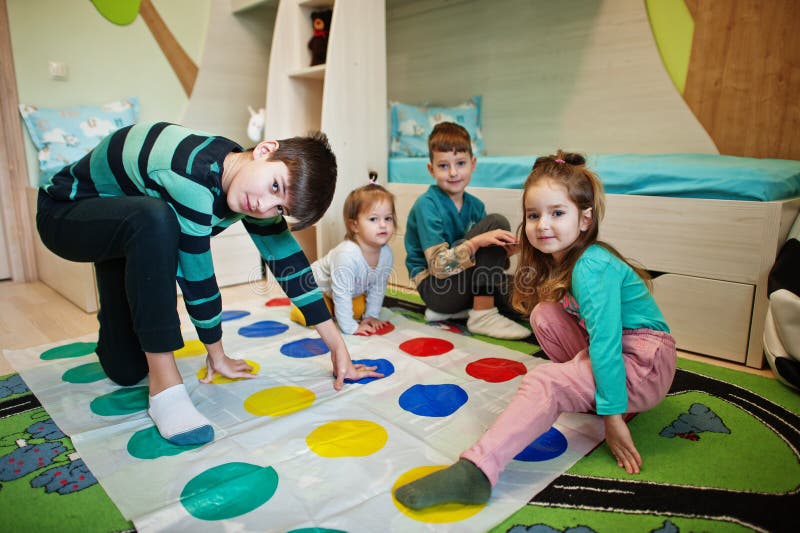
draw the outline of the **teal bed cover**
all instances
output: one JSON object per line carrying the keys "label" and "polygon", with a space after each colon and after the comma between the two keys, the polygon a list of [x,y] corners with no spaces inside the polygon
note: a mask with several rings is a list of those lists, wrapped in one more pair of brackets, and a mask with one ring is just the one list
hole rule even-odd
{"label": "teal bed cover", "polygon": [[[607,193],[692,198],[757,201],[781,200],[800,196],[800,161],[777,159],[761,159],[709,154],[611,154],[590,156],[586,164],[600,176]],[[478,156],[470,187],[480,187],[521,189],[537,156]],[[388,163],[389,183],[432,184],[433,180],[426,169],[428,158],[390,158]]]}

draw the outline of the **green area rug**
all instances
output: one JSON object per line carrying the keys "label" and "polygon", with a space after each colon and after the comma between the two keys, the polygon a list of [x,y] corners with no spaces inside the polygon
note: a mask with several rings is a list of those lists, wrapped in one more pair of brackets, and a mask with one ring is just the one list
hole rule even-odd
{"label": "green area rug", "polygon": [[132,531],[134,526],[124,518],[77,454],[70,438],[61,432],[17,373],[0,377],[0,532],[73,532],[78,533]]}

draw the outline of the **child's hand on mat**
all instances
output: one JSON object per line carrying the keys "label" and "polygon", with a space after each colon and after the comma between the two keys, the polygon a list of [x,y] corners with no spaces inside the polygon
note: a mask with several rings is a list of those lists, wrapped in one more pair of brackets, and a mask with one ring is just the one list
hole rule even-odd
{"label": "child's hand on mat", "polygon": [[475,250],[492,245],[505,246],[511,244],[516,244],[516,237],[512,232],[500,229],[496,229],[474,236],[468,241]]}
{"label": "child's hand on mat", "polygon": [[253,369],[245,360],[231,358],[226,355],[214,358],[207,354],[206,361],[207,372],[206,377],[200,380],[201,383],[211,383],[216,372],[227,378],[253,378],[257,375],[252,373]]}
{"label": "child's hand on mat", "polygon": [[375,332],[381,329],[385,326],[387,322],[381,320],[373,317],[368,317],[361,320],[357,329],[354,333],[356,335],[370,335]]}
{"label": "child's hand on mat", "polygon": [[639,474],[642,463],[641,456],[636,448],[627,425],[622,414],[604,416],[604,420],[607,445],[616,459],[618,466],[625,468],[625,472]]}
{"label": "child's hand on mat", "polygon": [[344,356],[338,356],[332,352],[331,357],[333,365],[335,378],[334,389],[338,391],[342,389],[344,384],[345,379],[356,381],[368,377],[383,378],[384,374],[376,372],[377,366],[368,366],[361,364],[352,364],[349,354],[345,353]]}
{"label": "child's hand on mat", "polygon": [[376,366],[368,367],[362,364],[353,365],[349,352],[338,328],[331,318],[316,325],[316,329],[322,339],[331,351],[331,358],[335,380],[334,385],[334,389],[338,391],[342,389],[346,378],[356,381],[366,377],[372,377],[381,378],[385,375],[375,372]]}

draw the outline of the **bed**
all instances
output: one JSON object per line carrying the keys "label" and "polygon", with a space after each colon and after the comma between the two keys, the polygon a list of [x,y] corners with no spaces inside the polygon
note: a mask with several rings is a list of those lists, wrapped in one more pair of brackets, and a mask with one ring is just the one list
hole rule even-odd
{"label": "bed", "polygon": [[[601,238],[613,244],[627,257],[639,262],[654,275],[654,294],[671,327],[680,349],[761,368],[763,364],[762,337],[767,306],[767,275],[800,207],[800,162],[702,154],[664,154],[656,155],[616,154],[590,157],[588,162],[602,178],[607,194],[607,215],[601,227]],[[536,156],[480,156],[469,190],[486,202],[487,211],[505,214],[515,228],[521,221],[520,190]],[[394,241],[396,284],[410,286],[404,263],[403,235],[406,216],[416,197],[432,183],[424,157],[391,157],[388,164],[389,188],[397,196],[398,234]]]}

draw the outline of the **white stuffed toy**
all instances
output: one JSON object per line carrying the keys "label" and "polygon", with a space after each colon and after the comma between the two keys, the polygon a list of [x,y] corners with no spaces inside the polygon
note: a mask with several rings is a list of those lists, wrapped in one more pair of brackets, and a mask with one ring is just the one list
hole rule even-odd
{"label": "white stuffed toy", "polygon": [[262,141],[265,119],[265,108],[260,108],[257,113],[251,106],[247,106],[251,116],[250,116],[247,128],[247,134],[250,140],[257,143]]}

